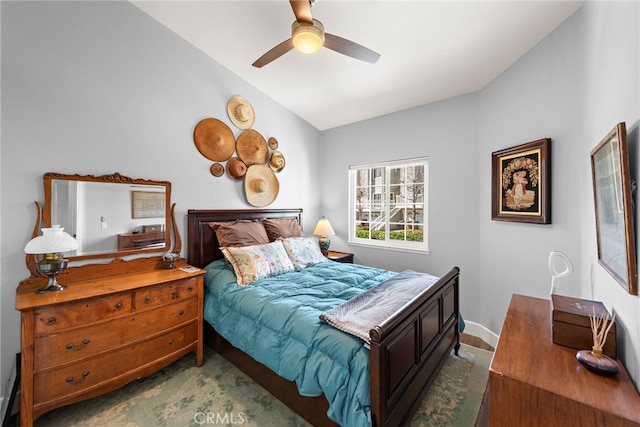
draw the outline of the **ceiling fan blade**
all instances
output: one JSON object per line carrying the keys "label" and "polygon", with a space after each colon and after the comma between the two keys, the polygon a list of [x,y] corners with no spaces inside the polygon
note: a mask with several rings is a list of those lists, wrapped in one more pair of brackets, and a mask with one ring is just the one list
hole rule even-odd
{"label": "ceiling fan blade", "polygon": [[283,55],[289,51],[294,48],[292,38],[286,40],[273,48],[267,52],[255,61],[252,65],[257,68],[260,68],[278,58]]}
{"label": "ceiling fan blade", "polygon": [[309,24],[313,24],[313,20],[311,10],[311,4],[309,0],[290,0],[290,3],[297,21],[301,22],[305,22]]}
{"label": "ceiling fan blade", "polygon": [[359,60],[361,60],[370,63],[376,63],[380,56],[381,55],[363,46],[351,41],[335,35],[331,34],[325,32],[325,36],[324,47]]}

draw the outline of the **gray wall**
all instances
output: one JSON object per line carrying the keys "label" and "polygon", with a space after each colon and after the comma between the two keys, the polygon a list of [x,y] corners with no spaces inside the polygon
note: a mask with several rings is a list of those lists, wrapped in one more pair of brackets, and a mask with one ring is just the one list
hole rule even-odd
{"label": "gray wall", "polygon": [[[580,253],[582,246],[593,237],[582,232],[583,216],[588,216],[594,210],[579,210],[581,187],[591,188],[590,180],[580,181],[581,172],[590,166],[589,150],[584,154],[583,144],[587,147],[595,146],[597,139],[585,141],[582,127],[582,59],[588,46],[583,43],[583,15],[590,6],[585,5],[562,25],[481,92],[478,113],[479,130],[478,135],[479,154],[487,166],[482,168],[479,175],[480,213],[479,229],[483,250],[479,252],[479,274],[482,290],[478,302],[482,310],[480,317],[482,324],[499,333],[512,293],[549,298],[551,276],[547,265],[549,253],[555,249],[564,252],[574,264],[576,273],[560,281],[558,293],[577,296],[582,278]],[[493,151],[546,137],[551,138],[552,224],[543,225],[491,221],[491,180],[490,159]]]}
{"label": "gray wall", "polygon": [[16,285],[29,275],[24,259],[23,249],[31,234],[36,220],[34,201],[44,202],[42,175],[46,172],[74,173],[99,175],[117,172],[130,177],[170,181],[180,228],[184,240],[186,228],[186,210],[192,208],[251,208],[244,200],[242,184],[226,177],[214,178],[209,171],[211,162],[198,153],[193,140],[193,130],[198,121],[207,117],[219,118],[239,133],[227,117],[226,102],[232,95],[241,95],[251,102],[256,114],[254,128],[266,137],[275,136],[287,161],[285,169],[279,174],[280,192],[272,208],[300,207],[305,210],[303,229],[311,231],[318,218],[319,195],[315,188],[318,171],[318,131],[174,34],[128,2],[13,2],[1,1],[2,104],[1,163],[2,220],[0,310],[2,320],[0,324],[2,394],[20,343],[19,311],[14,310]]}
{"label": "gray wall", "polygon": [[[396,269],[408,268],[441,273],[455,264],[461,267],[461,310],[465,318],[499,333],[512,294],[516,293],[548,299],[551,276],[547,265],[549,253],[555,249],[566,253],[574,264],[575,273],[560,280],[558,293],[603,301],[618,317],[620,354],[637,385],[640,377],[640,302],[638,296],[629,296],[597,263],[594,213],[589,152],[618,122],[625,121],[628,127],[635,181],[640,181],[638,152],[639,88],[639,51],[640,4],[636,2],[586,2],[584,6],[557,29],[490,84],[479,92],[323,132],[322,137],[325,172],[322,181],[322,214],[330,218],[338,234],[345,237],[347,226],[348,191],[344,186],[348,165],[426,155],[430,157],[429,216],[431,255],[422,255],[346,246],[346,239],[333,236],[332,247],[356,251],[356,262]],[[540,225],[491,221],[491,152],[546,137],[552,138],[552,225]]]}
{"label": "gray wall", "polygon": [[[639,109],[638,30],[640,26],[639,3],[588,2],[558,29],[482,91],[320,133],[126,2],[1,3],[2,93],[1,191],[0,302],[0,373],[4,386],[19,345],[19,315],[14,309],[16,284],[28,275],[22,252],[36,221],[33,200],[43,201],[42,174],[48,171],[97,175],[116,172],[136,177],[171,181],[184,237],[187,208],[245,208],[240,185],[225,178],[213,178],[209,172],[210,163],[196,151],[192,138],[193,126],[204,117],[226,118],[226,100],[236,93],[250,99],[256,111],[255,129],[267,136],[277,136],[288,165],[279,176],[282,190],[272,207],[304,207],[307,233],[321,215],[330,219],[338,235],[332,237],[332,248],[355,251],[357,262],[399,270],[409,268],[440,274],[456,264],[462,268],[462,311],[465,318],[499,333],[511,293],[548,297],[550,279],[546,260],[551,250],[564,250],[574,263],[577,272],[561,283],[561,293],[599,299],[618,313],[624,359],[636,382],[640,376],[640,298],[628,295],[597,265],[589,152],[619,120],[631,127],[630,144],[637,147]],[[345,239],[347,227],[347,167],[352,164],[429,155],[431,252],[429,256],[347,246]],[[490,152],[543,137],[553,138],[552,225],[512,224],[490,221]],[[637,148],[631,162],[639,164]]]}
{"label": "gray wall", "polygon": [[[331,238],[333,249],[354,251],[356,262],[398,271],[410,269],[441,275],[454,266],[460,267],[463,297],[461,301],[463,317],[468,320],[478,320],[478,307],[472,302],[478,299],[478,211],[477,177],[483,162],[478,162],[477,136],[477,94],[471,94],[323,132],[322,139],[325,172],[322,178],[322,214],[329,218],[337,234]],[[429,254],[390,251],[363,247],[348,247],[346,243],[348,226],[348,169],[350,165],[418,157],[429,156],[428,212]]]}
{"label": "gray wall", "polygon": [[[590,152],[618,122],[625,122],[629,131],[629,144],[636,153],[640,141],[637,130],[640,113],[640,46],[639,42],[640,2],[587,2],[580,10],[481,93],[479,113],[479,145],[481,158],[489,158],[491,151],[517,143],[544,137],[552,137],[553,224],[549,226],[532,226],[492,222],[485,216],[480,223],[480,241],[484,244],[479,260],[482,291],[478,303],[483,307],[480,322],[497,332],[501,326],[499,314],[504,312],[511,292],[546,298],[550,287],[550,274],[545,266],[550,250],[562,250],[573,261],[576,271],[568,280],[561,282],[559,293],[603,301],[609,310],[617,313],[620,354],[638,387],[640,379],[640,299],[625,292],[597,263],[594,204],[591,181]],[[481,170],[480,212],[488,212],[490,204],[490,174],[487,167]],[[632,179],[639,182],[637,153],[630,160],[634,167]]]}

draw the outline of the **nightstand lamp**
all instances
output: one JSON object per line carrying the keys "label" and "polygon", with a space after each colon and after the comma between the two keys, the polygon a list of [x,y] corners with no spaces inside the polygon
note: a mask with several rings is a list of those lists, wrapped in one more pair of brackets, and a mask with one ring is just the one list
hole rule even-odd
{"label": "nightstand lamp", "polygon": [[313,232],[314,236],[315,235],[321,236],[318,243],[321,251],[323,255],[327,256],[328,254],[330,244],[330,240],[327,236],[336,234],[330,223],[327,219],[323,217],[318,222]]}
{"label": "nightstand lamp", "polygon": [[36,271],[44,275],[48,276],[48,281],[45,287],[37,289],[35,293],[44,293],[63,290],[67,287],[57,282],[57,275],[67,267],[68,260],[63,258],[62,253],[72,251],[77,249],[78,245],[77,241],[60,227],[56,225],[50,228],[42,228],[43,234],[34,238],[27,243],[24,250],[26,254],[32,254],[36,255]]}

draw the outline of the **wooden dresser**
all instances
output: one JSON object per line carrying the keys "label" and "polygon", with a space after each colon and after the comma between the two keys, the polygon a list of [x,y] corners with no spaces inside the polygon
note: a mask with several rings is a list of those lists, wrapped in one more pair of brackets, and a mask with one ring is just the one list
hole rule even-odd
{"label": "wooden dresser", "polygon": [[[87,266],[68,269],[69,274],[62,274],[58,280],[68,286],[65,291],[36,295],[35,290],[47,280],[33,277],[20,283],[16,297],[16,309],[21,311],[21,425],[30,426],[37,417],[55,408],[98,396],[118,388],[138,378],[146,376],[173,362],[189,352],[196,352],[197,366],[203,365],[203,280],[204,270],[184,271],[179,268],[165,270],[159,258],[128,261],[117,260],[106,266]],[[185,266],[184,262],[178,262],[177,267]]]}
{"label": "wooden dresser", "polygon": [[602,376],[588,370],[575,358],[577,350],[552,343],[549,300],[513,295],[490,367],[489,384],[489,425],[493,427],[510,426],[640,426],[640,398],[624,367],[620,364],[621,371],[614,376]]}
{"label": "wooden dresser", "polygon": [[154,231],[150,232],[130,233],[117,234],[117,244],[118,250],[125,250],[145,248],[157,246],[164,246],[166,235],[164,231]]}

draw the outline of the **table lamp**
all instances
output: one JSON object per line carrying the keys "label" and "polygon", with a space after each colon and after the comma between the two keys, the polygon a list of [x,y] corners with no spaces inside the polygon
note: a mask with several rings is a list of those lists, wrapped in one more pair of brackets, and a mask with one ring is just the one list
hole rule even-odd
{"label": "table lamp", "polygon": [[323,255],[327,256],[328,254],[330,243],[330,239],[326,236],[331,235],[335,235],[335,232],[330,223],[328,219],[322,217],[318,222],[313,232],[314,236],[315,235],[321,236],[318,243],[321,251]]}
{"label": "table lamp", "polygon": [[71,251],[77,249],[78,245],[77,241],[60,227],[56,224],[50,228],[42,228],[43,234],[32,239],[26,245],[24,250],[26,254],[32,254],[36,255],[36,271],[48,277],[48,281],[45,287],[37,289],[35,293],[44,293],[63,290],[67,286],[60,284],[57,280],[57,275],[67,267],[68,260],[63,258],[62,253]]}

